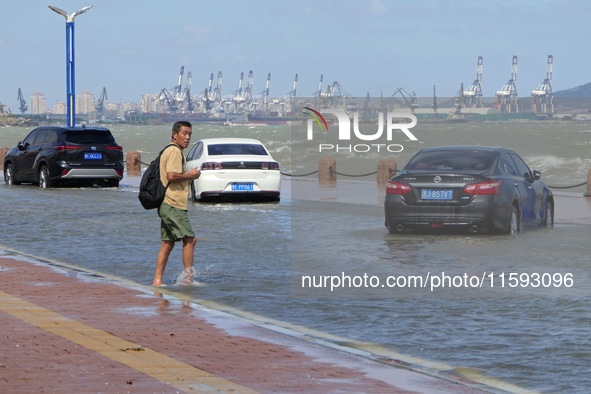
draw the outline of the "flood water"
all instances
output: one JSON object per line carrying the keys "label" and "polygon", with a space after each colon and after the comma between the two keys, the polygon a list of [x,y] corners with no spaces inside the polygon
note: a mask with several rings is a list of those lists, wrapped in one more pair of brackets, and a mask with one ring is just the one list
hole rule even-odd
{"label": "flood water", "polygon": [[[455,372],[510,391],[529,390],[552,393],[583,393],[591,391],[591,322],[590,225],[557,219],[554,229],[529,229],[515,237],[499,235],[429,234],[389,234],[383,226],[383,209],[379,203],[326,201],[291,198],[287,192],[279,203],[247,203],[191,204],[188,214],[198,237],[196,265],[201,286],[168,288],[172,291],[205,304],[288,327],[349,346],[435,370]],[[126,178],[120,188],[66,188],[42,190],[34,186],[0,186],[2,247],[147,285],[151,283],[159,242],[159,220],[153,211],[144,211],[138,202],[136,182]],[[566,185],[581,181],[590,162],[591,126],[581,124],[566,130],[562,140],[554,140],[550,154],[533,151],[546,145],[535,138],[551,138],[555,126],[545,126],[548,132],[540,137],[528,134],[507,143],[539,168],[555,183]],[[258,129],[240,128],[240,133],[262,139],[287,170],[305,172],[303,161],[294,158],[281,126]],[[122,145],[153,153],[167,141],[168,133],[153,126],[146,128],[126,128],[114,133]],[[352,277],[377,277],[381,281],[377,286],[302,287],[302,275]],[[427,286],[381,286],[389,276],[427,278]],[[164,279],[171,282],[181,269],[179,248],[174,250]],[[470,129],[459,131],[459,137],[448,131],[445,140],[461,139],[478,131]],[[452,278],[448,287],[434,286],[435,278]],[[487,130],[480,135],[487,145],[494,141]],[[498,131],[500,138],[508,138],[516,130]],[[206,135],[223,132],[215,127],[201,132]],[[533,286],[535,273],[539,274],[540,285]],[[0,147],[18,141],[3,142],[1,129]],[[290,180],[286,176],[284,186],[289,189]]]}

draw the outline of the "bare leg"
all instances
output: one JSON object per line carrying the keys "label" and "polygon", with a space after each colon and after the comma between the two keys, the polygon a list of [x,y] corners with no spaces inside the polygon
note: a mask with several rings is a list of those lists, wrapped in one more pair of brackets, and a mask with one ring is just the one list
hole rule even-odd
{"label": "bare leg", "polygon": [[186,277],[182,284],[189,284],[193,283],[193,274],[194,254],[194,250],[197,242],[196,237],[184,237],[183,240],[182,258],[184,269],[186,274],[190,275],[190,277]]}
{"label": "bare leg", "polygon": [[157,257],[156,268],[153,283],[154,286],[162,286],[162,281],[163,276],[168,260],[169,256],[174,247],[174,242],[170,241],[162,241],[161,247]]}

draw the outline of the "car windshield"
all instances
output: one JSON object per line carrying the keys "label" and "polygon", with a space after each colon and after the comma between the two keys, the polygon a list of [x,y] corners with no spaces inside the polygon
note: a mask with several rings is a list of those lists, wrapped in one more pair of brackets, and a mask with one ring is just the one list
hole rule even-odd
{"label": "car windshield", "polygon": [[70,143],[77,144],[91,143],[94,144],[111,144],[115,143],[114,138],[110,132],[89,130],[85,130],[83,131],[72,131],[65,133],[65,141]]}
{"label": "car windshield", "polygon": [[226,143],[222,144],[218,144],[208,145],[208,155],[267,155],[265,148],[261,145],[257,144],[239,143]]}
{"label": "car windshield", "polygon": [[406,170],[445,171],[482,171],[490,169],[497,152],[477,150],[446,150],[444,151],[427,151],[418,153],[406,166]]}

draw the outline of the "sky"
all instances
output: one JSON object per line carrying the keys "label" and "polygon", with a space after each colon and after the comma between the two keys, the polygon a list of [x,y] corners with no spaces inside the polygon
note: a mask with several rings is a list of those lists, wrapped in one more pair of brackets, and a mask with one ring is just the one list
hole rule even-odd
{"label": "sky", "polygon": [[215,1],[193,0],[0,0],[0,102],[18,111],[17,91],[21,88],[26,101],[35,92],[45,93],[47,106],[66,101],[65,18],[48,9],[48,5],[60,7],[70,13],[90,4],[93,8],[75,19],[76,93],[92,92],[97,100],[105,86],[109,102],[140,102],[143,94],[158,93],[164,88],[171,90],[177,84],[180,68],[184,66],[183,87],[188,73],[192,74],[191,94],[196,96],[206,88],[211,74],[223,73],[222,95],[229,95],[237,89],[241,71],[245,81],[250,70],[254,74],[253,95],[264,91],[267,74],[271,73],[270,96],[288,95],[295,77],[298,73],[297,96],[311,96],[318,88],[321,74],[326,85],[338,82],[345,93],[354,96],[391,96],[399,87],[423,97],[432,97],[434,85],[438,96],[454,96],[463,82],[466,87],[475,80],[477,57],[483,56],[482,93],[491,98],[510,78],[512,55],[518,55],[517,88],[520,97],[528,96],[546,78],[546,58],[552,54],[554,61],[552,85],[555,92],[591,82],[591,51],[587,50],[591,31],[591,2],[584,0],[493,0],[476,2],[472,0],[219,0]]}

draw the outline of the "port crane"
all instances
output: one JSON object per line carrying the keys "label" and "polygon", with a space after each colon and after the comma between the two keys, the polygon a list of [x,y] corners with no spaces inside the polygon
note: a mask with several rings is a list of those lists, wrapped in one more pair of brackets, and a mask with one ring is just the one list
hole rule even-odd
{"label": "port crane", "polygon": [[201,112],[205,113],[209,113],[213,110],[217,112],[222,105],[221,86],[222,88],[222,73],[220,70],[217,74],[216,86],[212,89],[213,83],[214,75],[215,74],[211,73],[209,82],[204,94],[204,102]]}
{"label": "port crane", "polygon": [[482,80],[483,60],[483,56],[478,56],[477,61],[477,69],[476,78],[473,83],[473,84],[463,91],[464,103],[465,107],[470,108],[483,108]]}
{"label": "port crane", "polygon": [[331,107],[336,107],[345,105],[344,97],[351,97],[351,95],[345,92],[341,84],[337,81],[333,82],[333,83],[328,85],[326,91],[323,93],[321,93],[321,97],[325,99],[325,104]]}
{"label": "port crane", "polygon": [[192,112],[193,104],[190,96],[191,78],[191,72],[188,73],[187,86],[183,91],[182,84],[184,70],[184,66],[181,66],[177,83],[172,89],[172,94],[165,88],[162,89],[159,95],[159,100],[165,103],[167,113],[176,113],[180,111],[186,111],[190,109]]}
{"label": "port crane", "polygon": [[182,93],[182,82],[184,71],[184,66],[181,66],[180,73],[179,73],[177,85],[174,88],[174,95],[175,99],[179,99],[181,97]]}
{"label": "port crane", "polygon": [[296,72],[293,82],[292,89],[289,94],[290,99],[292,99],[292,100],[296,97],[297,89],[298,78],[298,74]]}
{"label": "port crane", "polygon": [[95,110],[99,118],[103,118],[104,114],[104,104],[106,99],[107,101],[107,91],[105,87],[102,88],[101,94],[95,106]]}
{"label": "port crane", "polygon": [[257,97],[252,100],[251,107],[251,111],[263,111],[264,115],[268,115],[269,109],[269,97],[270,85],[271,75],[269,72],[267,78],[265,85],[265,89]]}
{"label": "port crane", "polygon": [[398,93],[403,98],[406,104],[410,108],[412,113],[414,113],[415,109],[418,108],[418,100],[415,92],[413,91],[410,93],[400,86],[392,95],[392,97],[395,97]]}
{"label": "port crane", "polygon": [[496,92],[497,100],[496,107],[502,112],[518,112],[518,97],[516,85],[517,69],[518,60],[517,55],[514,55],[512,59],[511,75],[510,79],[506,85]]}
{"label": "port crane", "polygon": [[433,95],[432,106],[433,112],[434,112],[436,117],[438,117],[438,105],[436,93],[436,87],[437,86],[433,85]]}
{"label": "port crane", "polygon": [[182,111],[185,112],[191,113],[195,110],[194,105],[191,95],[192,73],[189,71],[187,75],[187,84],[181,96],[180,96]]}
{"label": "port crane", "polygon": [[546,77],[543,82],[537,88],[533,90],[531,94],[533,98],[532,109],[536,112],[547,113],[554,113],[553,100],[552,81],[553,55],[548,55],[546,67]]}
{"label": "port crane", "polygon": [[28,109],[28,107],[22,93],[21,88],[19,88],[18,91],[18,95],[17,100],[18,100],[20,104],[19,108],[22,114],[26,114],[25,113]]}
{"label": "port crane", "polygon": [[201,98],[200,99],[199,109],[204,113],[209,113],[209,112],[212,107],[212,97],[211,99],[212,90],[214,75],[215,74],[211,73],[210,76],[207,86],[204,91],[203,97]]}

